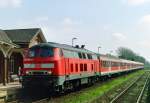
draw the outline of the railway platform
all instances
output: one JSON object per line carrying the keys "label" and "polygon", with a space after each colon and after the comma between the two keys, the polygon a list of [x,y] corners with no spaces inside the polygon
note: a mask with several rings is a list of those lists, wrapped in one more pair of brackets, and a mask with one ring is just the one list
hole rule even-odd
{"label": "railway platform", "polygon": [[18,82],[13,82],[11,83],[10,83],[5,86],[4,87],[1,83],[0,86],[0,103],[4,103],[8,98],[9,97],[11,97],[12,98],[17,91],[17,89],[21,88],[21,84]]}

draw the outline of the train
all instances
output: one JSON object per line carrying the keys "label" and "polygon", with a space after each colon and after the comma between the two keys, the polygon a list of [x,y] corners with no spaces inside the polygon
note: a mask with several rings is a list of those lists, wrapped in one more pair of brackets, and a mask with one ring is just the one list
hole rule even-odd
{"label": "train", "polygon": [[42,85],[48,86],[49,87],[55,91],[64,91],[66,90],[80,87],[81,85],[88,84],[90,85],[93,84],[102,78],[113,75],[127,72],[142,69],[144,68],[144,64],[139,62],[131,61],[117,58],[110,55],[104,55],[90,51],[90,50],[85,49],[83,45],[81,47],[77,46],[73,46],[65,44],[61,44],[52,42],[47,42],[49,43],[44,43],[38,44],[30,48],[29,49],[27,54],[24,59],[24,66],[21,70],[20,73],[20,81],[23,87],[25,88],[29,86]]}

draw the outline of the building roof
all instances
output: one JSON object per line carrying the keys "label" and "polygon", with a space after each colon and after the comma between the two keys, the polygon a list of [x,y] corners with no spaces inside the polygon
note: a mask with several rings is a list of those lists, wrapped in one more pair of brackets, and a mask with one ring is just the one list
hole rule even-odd
{"label": "building roof", "polygon": [[0,30],[0,43],[2,43],[10,45],[17,47],[19,46],[13,43],[12,42],[5,32],[2,30]]}
{"label": "building roof", "polygon": [[3,30],[5,31],[7,35],[13,43],[21,42],[22,43],[29,43],[32,38],[38,33],[42,30],[39,28],[31,28],[29,29],[17,29],[7,30]]}

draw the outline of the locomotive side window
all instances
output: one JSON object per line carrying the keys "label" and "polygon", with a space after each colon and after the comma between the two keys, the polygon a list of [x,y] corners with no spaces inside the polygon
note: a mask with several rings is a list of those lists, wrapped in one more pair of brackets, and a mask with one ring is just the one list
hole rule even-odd
{"label": "locomotive side window", "polygon": [[83,71],[83,64],[80,64],[80,71]]}
{"label": "locomotive side window", "polygon": [[82,57],[82,53],[79,52],[78,55],[80,59],[84,58]]}
{"label": "locomotive side window", "polygon": [[71,64],[71,72],[73,72],[73,64]]}
{"label": "locomotive side window", "polygon": [[92,55],[91,54],[87,54],[88,59],[92,59]]}
{"label": "locomotive side window", "polygon": [[63,49],[63,51],[64,57],[69,58],[79,58],[78,54],[76,54],[78,53],[70,50]]}
{"label": "locomotive side window", "polygon": [[84,71],[87,71],[87,64],[84,64]]}
{"label": "locomotive side window", "polygon": [[78,64],[75,64],[75,67],[77,73],[78,71]]}
{"label": "locomotive side window", "polygon": [[91,64],[92,72],[94,69],[94,68],[93,64]]}
{"label": "locomotive side window", "polygon": [[85,53],[82,53],[83,58],[86,59],[86,57]]}
{"label": "locomotive side window", "polygon": [[78,53],[76,52],[74,52],[74,56],[75,58],[79,58]]}

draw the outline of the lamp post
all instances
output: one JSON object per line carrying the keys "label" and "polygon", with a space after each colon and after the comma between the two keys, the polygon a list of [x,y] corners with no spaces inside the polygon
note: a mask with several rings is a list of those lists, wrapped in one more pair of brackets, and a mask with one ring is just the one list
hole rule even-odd
{"label": "lamp post", "polygon": [[72,39],[72,48],[74,45],[74,40],[78,39],[75,37],[73,38]]}
{"label": "lamp post", "polygon": [[101,48],[99,45],[98,50],[98,54]]}

